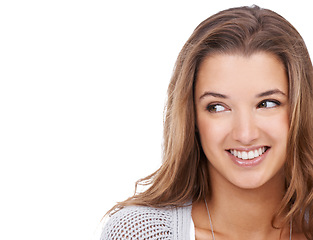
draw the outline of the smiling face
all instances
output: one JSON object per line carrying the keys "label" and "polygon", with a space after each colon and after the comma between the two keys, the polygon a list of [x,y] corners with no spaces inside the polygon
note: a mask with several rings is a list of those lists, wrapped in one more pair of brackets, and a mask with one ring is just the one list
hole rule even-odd
{"label": "smiling face", "polygon": [[287,76],[283,64],[270,54],[264,53],[258,53],[248,56],[219,54],[211,56],[205,59],[200,66],[197,76],[195,88],[195,100],[197,125],[203,150],[210,163],[209,168],[211,179],[217,178],[226,180],[237,187],[250,189],[259,187],[278,176],[282,176],[281,171],[286,159],[286,149],[289,126],[288,111],[289,107],[288,100],[288,85]]}

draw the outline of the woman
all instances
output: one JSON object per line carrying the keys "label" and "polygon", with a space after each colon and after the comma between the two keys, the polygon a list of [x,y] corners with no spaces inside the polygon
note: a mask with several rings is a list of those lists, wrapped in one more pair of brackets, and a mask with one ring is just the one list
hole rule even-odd
{"label": "woman", "polygon": [[163,164],[155,173],[138,182],[149,188],[116,205],[110,212],[117,210],[111,216],[103,231],[101,239],[292,239],[313,239],[313,144],[313,70],[309,55],[302,38],[292,25],[283,18],[272,11],[253,6],[229,9],[218,13],[205,20],[196,28],[179,55],[168,90],[168,98],[164,126],[164,141]]}

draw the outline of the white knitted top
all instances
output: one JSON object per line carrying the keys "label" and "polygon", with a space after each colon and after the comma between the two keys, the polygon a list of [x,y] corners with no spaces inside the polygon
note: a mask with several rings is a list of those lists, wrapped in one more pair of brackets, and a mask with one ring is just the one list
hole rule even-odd
{"label": "white knitted top", "polygon": [[121,240],[127,239],[146,240],[150,239],[157,240],[155,239],[190,240],[190,227],[192,223],[191,211],[192,205],[184,207],[176,208],[155,208],[140,206],[132,206],[126,207],[111,216],[105,225],[101,235],[101,240]]}

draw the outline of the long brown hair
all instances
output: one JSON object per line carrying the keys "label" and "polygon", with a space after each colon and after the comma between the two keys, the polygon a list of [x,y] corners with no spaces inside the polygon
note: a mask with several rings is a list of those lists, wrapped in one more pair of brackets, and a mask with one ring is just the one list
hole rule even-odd
{"label": "long brown hair", "polygon": [[313,70],[311,61],[303,39],[293,26],[281,16],[272,11],[254,6],[228,9],[220,12],[203,21],[195,30],[180,52],[175,67],[168,89],[168,96],[164,119],[163,164],[156,172],[138,181],[135,186],[146,185],[147,189],[141,192],[137,192],[127,200],[119,203],[110,210],[118,209],[128,205],[141,205],[159,207],[170,206],[174,207],[181,206],[189,202],[203,199],[211,194],[208,167],[208,161],[203,153],[195,123],[194,90],[198,67],[204,58],[216,53],[234,53],[248,56],[257,52],[265,52],[273,54],[284,64],[288,76],[290,111],[290,127],[287,150],[287,158],[285,166],[286,179],[286,192],[279,209],[275,216],[282,216],[286,222],[293,218],[297,219],[301,230],[308,239],[313,239],[313,223],[312,219],[313,213],[313,77]]}

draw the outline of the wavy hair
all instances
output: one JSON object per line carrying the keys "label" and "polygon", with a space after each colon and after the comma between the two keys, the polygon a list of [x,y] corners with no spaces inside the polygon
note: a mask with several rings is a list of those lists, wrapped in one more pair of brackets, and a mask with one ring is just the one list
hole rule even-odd
{"label": "wavy hair", "polygon": [[285,167],[285,174],[286,190],[277,213],[273,217],[273,223],[276,216],[283,217],[285,224],[292,218],[297,220],[300,229],[308,239],[313,239],[313,132],[313,70],[308,51],[302,38],[295,28],[284,18],[273,11],[253,6],[247,7],[233,8],[219,12],[202,22],[194,31],[183,47],[178,57],[168,89],[168,96],[164,116],[163,163],[157,171],[136,183],[136,190],[138,185],[146,185],[146,190],[139,192],[135,191],[134,195],[125,201],[117,204],[109,212],[130,205],[141,205],[157,207],[163,207],[170,206],[175,207],[203,199],[211,193],[207,160],[202,149],[196,127],[194,99],[194,89],[198,69],[203,59],[213,54],[240,54],[244,56],[249,56],[258,52],[265,52],[274,55],[282,62],[285,67],[288,77],[290,112],[290,127],[287,148],[287,157]]}

